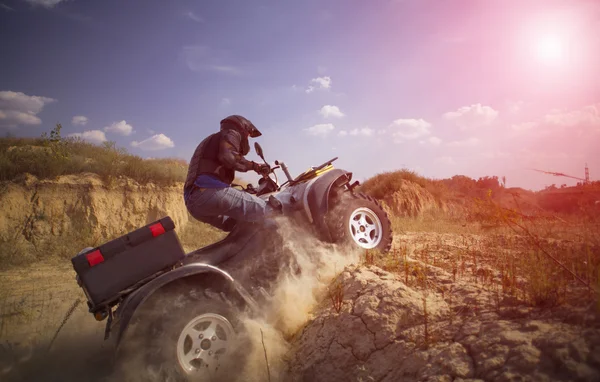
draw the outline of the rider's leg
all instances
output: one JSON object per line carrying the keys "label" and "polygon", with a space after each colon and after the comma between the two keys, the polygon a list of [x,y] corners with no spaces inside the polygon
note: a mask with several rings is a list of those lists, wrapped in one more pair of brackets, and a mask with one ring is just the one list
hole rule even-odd
{"label": "rider's leg", "polygon": [[211,207],[217,199],[215,198],[213,193],[206,189],[204,190],[194,189],[185,201],[185,204],[188,211],[195,219],[219,229],[224,230],[224,225],[225,217],[219,214],[211,213],[213,209]]}
{"label": "rider's leg", "polygon": [[191,194],[186,204],[187,208],[192,216],[197,219],[203,221],[209,217],[212,225],[221,224],[223,220],[222,215],[239,221],[259,223],[264,223],[272,213],[270,206],[263,200],[255,196],[231,187],[227,188],[196,190]]}
{"label": "rider's leg", "polygon": [[246,192],[231,187],[229,188],[221,189],[217,191],[216,195],[219,201],[217,203],[220,213],[235,219],[238,221],[253,222],[263,222],[271,210],[267,203],[262,199]]}

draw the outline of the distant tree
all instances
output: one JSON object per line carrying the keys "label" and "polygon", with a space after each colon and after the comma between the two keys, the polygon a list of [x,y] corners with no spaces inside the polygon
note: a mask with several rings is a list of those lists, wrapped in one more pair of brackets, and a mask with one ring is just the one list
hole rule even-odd
{"label": "distant tree", "polygon": [[444,183],[451,189],[464,194],[471,194],[477,189],[477,185],[475,180],[466,176],[462,175],[456,175],[451,178],[444,180]]}
{"label": "distant tree", "polygon": [[55,157],[63,159],[69,159],[69,153],[67,147],[67,142],[61,135],[62,124],[57,123],[54,129],[52,129],[49,136],[46,132],[42,133],[41,137],[43,141],[44,146],[50,147],[52,152]]}
{"label": "distant tree", "polygon": [[501,186],[498,177],[496,176],[488,177],[490,176],[484,176],[486,177],[482,177],[477,180],[477,186],[482,189],[487,190],[491,190],[492,192],[496,191],[501,188]]}

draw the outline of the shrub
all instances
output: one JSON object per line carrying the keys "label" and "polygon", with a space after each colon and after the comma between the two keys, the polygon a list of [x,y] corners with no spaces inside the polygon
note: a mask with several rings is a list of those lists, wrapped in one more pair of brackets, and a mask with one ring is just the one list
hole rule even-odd
{"label": "shrub", "polygon": [[23,138],[7,137],[0,140],[0,181],[10,181],[25,173],[29,173],[41,179],[51,179],[61,175],[78,174],[86,172],[98,174],[105,182],[109,182],[114,178],[120,176],[128,177],[142,184],[153,183],[159,185],[170,185],[184,181],[187,173],[187,163],[183,160],[175,158],[157,159],[148,160],[128,153],[124,148],[118,148],[114,142],[105,142],[101,145],[96,145],[77,138],[63,138],[60,133],[62,127],[59,123],[49,134],[44,133],[41,138]]}
{"label": "shrub", "polygon": [[380,173],[365,181],[360,187],[360,191],[368,194],[377,199],[383,199],[385,196],[390,195],[399,190],[403,181],[409,181],[417,184],[426,189],[429,180],[412,171],[405,169],[397,171]]}

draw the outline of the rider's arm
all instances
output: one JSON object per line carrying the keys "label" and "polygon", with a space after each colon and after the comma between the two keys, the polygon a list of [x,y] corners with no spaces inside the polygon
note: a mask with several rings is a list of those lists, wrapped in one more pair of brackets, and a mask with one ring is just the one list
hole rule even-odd
{"label": "rider's arm", "polygon": [[232,130],[228,130],[221,139],[219,151],[219,160],[224,166],[236,171],[245,172],[252,170],[255,165],[255,163],[246,159],[240,153],[242,138],[239,132]]}

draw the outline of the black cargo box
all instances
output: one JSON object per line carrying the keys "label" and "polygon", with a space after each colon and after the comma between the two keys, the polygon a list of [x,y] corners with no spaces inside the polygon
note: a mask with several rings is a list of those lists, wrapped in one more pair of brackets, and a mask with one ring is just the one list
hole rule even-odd
{"label": "black cargo box", "polygon": [[181,260],[185,255],[184,251],[174,230],[175,224],[169,216],[161,219],[88,251],[83,252],[72,258],[72,263],[88,299],[88,304],[92,312],[117,300],[122,292],[143,280],[148,279],[164,270],[167,270]]}

